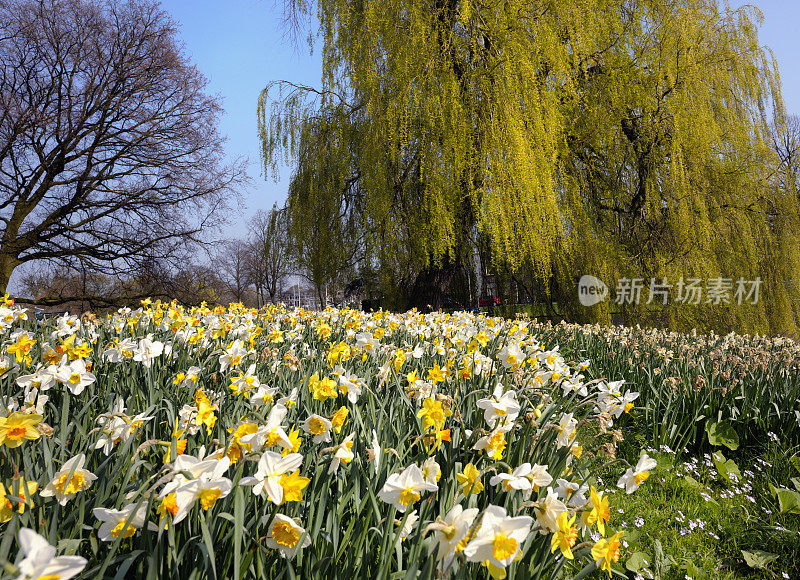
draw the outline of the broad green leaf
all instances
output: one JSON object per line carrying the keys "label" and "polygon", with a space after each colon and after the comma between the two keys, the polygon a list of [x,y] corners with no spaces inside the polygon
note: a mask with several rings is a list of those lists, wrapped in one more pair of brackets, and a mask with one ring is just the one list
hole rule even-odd
{"label": "broad green leaf", "polygon": [[738,435],[729,421],[724,420],[718,422],[706,424],[706,430],[708,437],[710,443],[715,446],[723,445],[732,450],[736,450],[739,445],[739,439]]}
{"label": "broad green leaf", "polygon": [[652,562],[652,558],[646,553],[636,551],[628,559],[625,564],[626,569],[634,573],[639,572],[643,568],[648,567]]}
{"label": "broad green leaf", "polygon": [[737,481],[741,479],[741,473],[736,463],[731,459],[725,459],[724,455],[720,452],[715,452],[712,457],[715,467],[721,476],[728,481],[733,481],[732,475],[735,476]]}
{"label": "broad green leaf", "polygon": [[781,513],[787,513],[800,514],[800,493],[795,491],[783,488],[777,488],[776,493],[779,503]]}
{"label": "broad green leaf", "polygon": [[752,568],[757,568],[766,569],[767,564],[778,559],[778,555],[755,549],[750,551],[740,550],[748,566]]}

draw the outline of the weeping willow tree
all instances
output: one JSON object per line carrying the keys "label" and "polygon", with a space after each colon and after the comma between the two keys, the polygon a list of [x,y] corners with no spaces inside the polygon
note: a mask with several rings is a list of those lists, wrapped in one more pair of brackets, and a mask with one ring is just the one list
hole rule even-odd
{"label": "weeping willow tree", "polygon": [[[370,256],[388,271],[406,275],[409,304],[435,306],[457,271],[470,261],[476,244],[485,249],[494,266],[530,273],[575,302],[577,276],[589,272],[613,284],[622,277],[763,279],[761,302],[751,306],[669,306],[654,312],[640,305],[625,308],[629,320],[656,319],[665,324],[779,332],[794,332],[797,318],[792,278],[798,266],[798,193],[779,187],[780,162],[769,144],[769,122],[782,123],[783,112],[777,66],[758,40],[759,11],[750,7],[732,11],[711,0],[560,0],[327,0],[317,6],[296,0],[287,7],[296,18],[317,14],[323,53],[321,89],[274,82],[261,93],[258,110],[263,157],[268,171],[283,157],[297,167],[288,201],[298,230],[313,229],[317,197],[300,195],[303,188],[316,188],[356,209],[361,230],[368,233]],[[325,166],[338,162],[353,182],[332,179]],[[607,302],[582,313],[600,321],[608,320]],[[328,140],[316,138],[323,127]]]}

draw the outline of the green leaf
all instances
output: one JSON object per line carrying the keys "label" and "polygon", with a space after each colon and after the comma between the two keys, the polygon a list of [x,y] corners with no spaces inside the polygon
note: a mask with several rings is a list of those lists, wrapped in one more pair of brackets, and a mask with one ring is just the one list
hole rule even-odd
{"label": "green leaf", "polygon": [[736,450],[739,445],[739,439],[738,435],[729,421],[724,420],[714,423],[706,423],[706,430],[708,437],[710,443],[715,446],[723,445],[732,450]]}
{"label": "green leaf", "polygon": [[686,574],[694,580],[703,580],[709,578],[705,571],[695,565],[691,562],[687,562],[686,567]]}
{"label": "green leaf", "polygon": [[57,544],[57,551],[63,555],[75,555],[80,548],[81,540],[79,539],[60,539]]}
{"label": "green leaf", "polygon": [[791,481],[797,491],[800,491],[800,478],[794,477],[793,477],[789,479],[791,480]]}
{"label": "green leaf", "polygon": [[634,573],[638,572],[642,569],[649,566],[653,559],[646,553],[637,551],[632,554],[628,559],[625,564],[626,569]]}
{"label": "green leaf", "polygon": [[800,493],[795,491],[783,488],[778,488],[775,490],[778,499],[781,513],[787,513],[800,514]]}
{"label": "green leaf", "polygon": [[729,481],[733,481],[732,474],[739,480],[741,479],[741,473],[736,463],[731,459],[725,459],[724,455],[720,452],[715,452],[712,457],[715,467],[720,475],[725,479]]}
{"label": "green leaf", "polygon": [[766,569],[767,564],[778,559],[778,555],[758,550],[752,550],[750,551],[740,550],[748,566],[752,568],[757,568]]}

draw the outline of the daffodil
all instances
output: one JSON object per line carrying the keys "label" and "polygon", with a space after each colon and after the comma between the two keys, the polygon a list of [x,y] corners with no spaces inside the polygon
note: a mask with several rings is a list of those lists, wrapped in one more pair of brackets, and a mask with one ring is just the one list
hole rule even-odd
{"label": "daffodil", "polygon": [[38,488],[38,483],[34,481],[27,481],[22,478],[16,478],[7,490],[4,485],[0,482],[0,523],[6,522],[12,519],[13,511],[16,509],[20,514],[24,513],[25,507],[33,508],[32,496]]}
{"label": "daffodil", "polygon": [[101,541],[111,542],[119,537],[128,538],[134,535],[137,529],[140,529],[144,525],[147,513],[147,504],[143,505],[131,504],[127,505],[120,510],[110,509],[99,507],[92,510],[95,517],[102,522],[98,531],[98,536]]}
{"label": "daffodil", "polygon": [[83,468],[85,461],[85,454],[80,454],[73,457],[67,461],[40,493],[40,497],[55,497],[60,505],[64,505],[77,494],[89,488],[93,481],[97,479],[96,475]]}
{"label": "daffodil", "polygon": [[6,417],[0,417],[0,445],[4,445],[10,448],[15,448],[20,446],[27,440],[35,440],[39,438],[41,434],[37,426],[43,419],[42,415],[14,412]]}
{"label": "daffodil", "polygon": [[378,495],[380,499],[387,503],[394,505],[397,510],[402,513],[421,498],[422,491],[435,491],[439,488],[436,483],[427,481],[422,471],[416,464],[411,464],[400,473],[391,474],[387,479]]}
{"label": "daffodil", "polygon": [[464,554],[468,561],[477,562],[487,562],[498,568],[506,568],[521,552],[522,545],[528,537],[533,518],[526,516],[510,517],[502,506],[490,505],[484,511],[481,517],[480,524],[473,539],[470,540],[464,549]]}
{"label": "daffodil", "polygon": [[186,481],[174,489],[176,505],[178,509],[173,518],[173,523],[177,524],[185,518],[195,503],[199,501],[201,509],[206,511],[212,508],[218,500],[227,496],[233,488],[232,481],[223,475],[230,465],[230,461],[226,456],[221,459],[217,460],[212,469],[203,471],[197,478]]}
{"label": "daffodil", "polygon": [[292,559],[304,548],[311,544],[311,539],[305,529],[290,518],[282,514],[275,514],[275,515],[266,538],[266,543],[268,547],[278,550],[280,554],[284,558]]}
{"label": "daffodil", "polygon": [[590,510],[585,522],[590,526],[596,524],[601,535],[605,535],[605,522],[609,522],[610,514],[609,499],[602,494],[598,492],[594,486],[590,486]]}
{"label": "daffodil", "polygon": [[550,488],[548,488],[547,495],[539,500],[534,506],[534,511],[539,528],[548,533],[553,533],[557,531],[558,527],[557,521],[560,514],[568,511],[567,507],[558,498],[557,494]]}
{"label": "daffodil", "polygon": [[284,500],[284,488],[281,484],[281,479],[284,475],[294,471],[302,464],[303,456],[297,453],[291,453],[284,457],[277,453],[270,451],[265,451],[259,460],[257,470],[254,476],[242,478],[240,484],[245,485],[253,485],[253,494],[262,495],[275,504],[280,505]]}
{"label": "daffodil", "polygon": [[491,459],[498,460],[502,459],[503,452],[508,443],[505,440],[505,433],[511,429],[512,425],[508,424],[500,424],[491,431],[490,433],[479,438],[473,447],[476,450],[483,450]]}
{"label": "daffodil", "polygon": [[568,520],[568,512],[561,512],[557,519],[557,529],[551,539],[551,554],[559,549],[564,557],[570,559],[575,559],[571,549],[575,545],[578,535],[578,530],[574,523],[577,515],[574,515]]}
{"label": "daffodil", "polygon": [[21,551],[25,554],[25,558],[17,564],[22,580],[67,580],[77,575],[85,568],[88,560],[79,556],[56,556],[56,548],[50,545],[48,541],[33,530],[28,528],[21,528],[18,534],[18,538]]}
{"label": "daffodil", "polygon": [[493,476],[488,483],[493,486],[500,484],[504,492],[509,492],[514,490],[521,491],[529,491],[532,487],[531,479],[528,477],[531,473],[531,463],[524,463],[512,471],[512,473],[501,473]]}
{"label": "daffodil", "polygon": [[197,426],[205,425],[208,435],[210,433],[216,423],[217,417],[215,412],[219,408],[208,397],[203,389],[197,389],[195,396],[195,403],[198,409],[197,414],[194,421]]}
{"label": "daffodil", "polygon": [[24,333],[17,338],[17,341],[7,346],[5,351],[10,355],[14,355],[18,363],[25,361],[29,361],[30,357],[29,353],[33,345],[37,342]]}
{"label": "daffodil", "polygon": [[332,422],[326,418],[319,415],[313,414],[304,421],[301,426],[305,432],[311,434],[313,443],[317,444],[332,441],[331,436]]}
{"label": "daffodil", "polygon": [[333,459],[328,469],[328,473],[336,473],[341,463],[349,464],[354,457],[352,450],[355,433],[351,433],[339,444],[330,450],[334,455]]}
{"label": "daffodil", "polygon": [[600,540],[592,546],[591,554],[598,568],[602,570],[606,570],[611,578],[611,563],[619,561],[621,543],[620,538],[624,532],[618,532],[609,538]]}
{"label": "daffodil", "polygon": [[639,459],[636,465],[633,469],[629,468],[619,480],[617,484],[618,488],[625,488],[627,494],[634,493],[639,487],[649,476],[649,471],[657,466],[657,461],[649,457],[645,452]]}
{"label": "daffodil", "polygon": [[85,359],[77,359],[66,365],[59,366],[56,376],[57,380],[66,386],[73,395],[80,395],[87,386],[93,384],[96,380],[95,375],[88,370]]}
{"label": "daffodil", "polygon": [[457,482],[461,486],[462,492],[466,497],[472,494],[478,495],[484,489],[484,485],[480,480],[480,473],[475,466],[475,465],[470,462],[464,466],[462,472],[456,474]]}
{"label": "daffodil", "polygon": [[464,509],[461,504],[455,504],[444,517],[429,525],[425,531],[433,531],[433,542],[430,547],[431,553],[437,549],[437,559],[440,563],[440,570],[446,571],[457,553],[463,550],[465,544],[462,545],[479,511],[477,508]]}
{"label": "daffodil", "polygon": [[375,470],[376,476],[379,472],[379,468],[381,455],[381,448],[380,443],[377,436],[377,433],[373,428],[372,433],[373,438],[370,446],[367,450],[368,456],[368,462],[372,462]]}
{"label": "daffodil", "polygon": [[512,389],[505,391],[501,383],[497,383],[491,397],[478,400],[476,404],[478,408],[484,409],[484,419],[492,429],[498,421],[509,422],[515,421],[519,414],[520,406],[516,399],[516,392]]}

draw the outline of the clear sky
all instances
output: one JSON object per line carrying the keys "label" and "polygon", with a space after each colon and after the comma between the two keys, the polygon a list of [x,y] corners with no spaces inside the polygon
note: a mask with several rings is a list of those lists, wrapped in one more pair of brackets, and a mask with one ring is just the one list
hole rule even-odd
{"label": "clear sky", "polygon": [[[210,81],[209,90],[223,97],[225,114],[221,121],[221,132],[228,136],[228,154],[233,157],[244,156],[249,158],[252,184],[245,197],[244,219],[259,209],[269,209],[274,202],[284,203],[289,174],[288,167],[283,170],[277,183],[272,178],[265,180],[262,173],[257,132],[256,110],[258,94],[270,81],[281,79],[319,86],[321,73],[321,58],[318,50],[312,57],[305,42],[296,47],[287,41],[282,21],[281,0],[164,0],[161,5],[180,23],[181,36],[194,63]],[[733,0],[731,7],[754,4],[762,10],[765,20],[760,32],[761,43],[770,47],[774,51],[780,70],[786,107],[789,112],[800,114],[800,5],[796,0],[759,0],[744,2]],[[227,235],[243,238],[246,233],[235,226],[236,218]]]}

